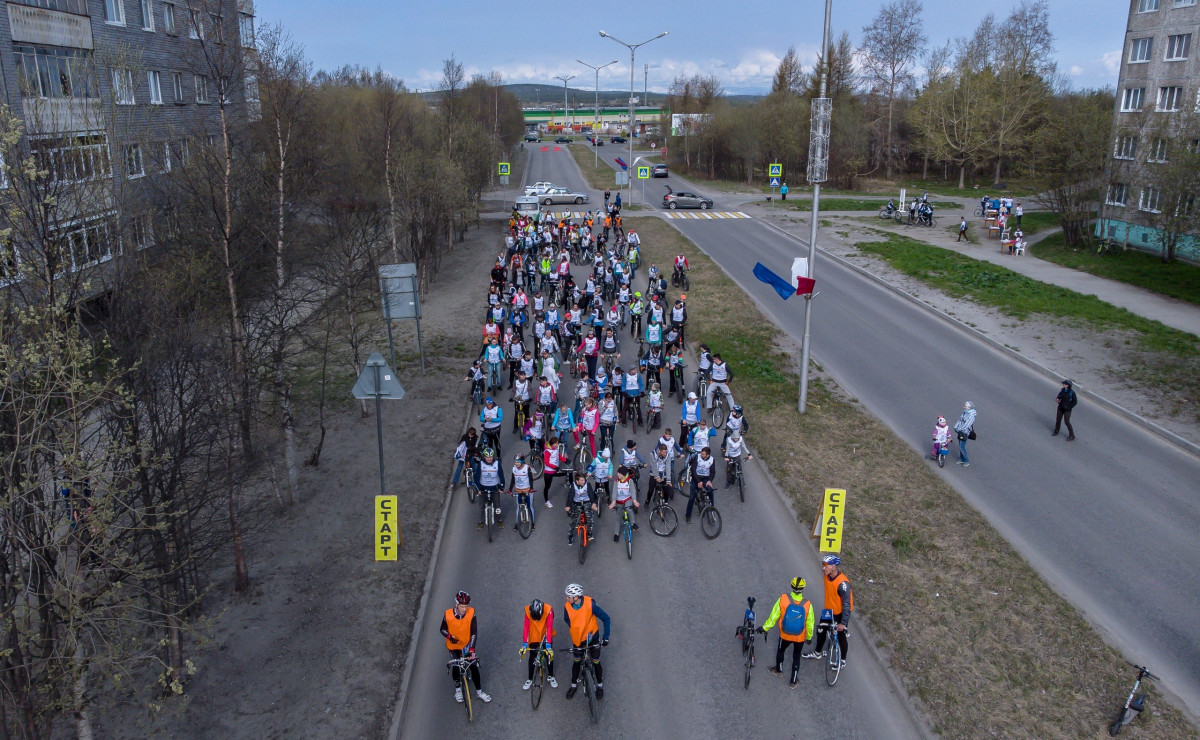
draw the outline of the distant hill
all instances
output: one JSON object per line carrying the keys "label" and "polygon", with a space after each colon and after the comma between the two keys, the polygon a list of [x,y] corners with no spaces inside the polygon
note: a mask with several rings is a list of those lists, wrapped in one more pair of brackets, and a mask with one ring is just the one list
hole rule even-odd
{"label": "distant hill", "polygon": [[[507,89],[513,93],[524,107],[561,105],[563,98],[563,87],[559,85],[528,83],[504,85]],[[604,107],[627,106],[629,94],[627,90],[603,90],[599,90],[599,104]],[[595,89],[585,89],[569,86],[567,93],[572,108],[577,104],[582,108],[595,101]],[[752,94],[726,95],[727,100],[735,102],[754,102],[765,96]],[[639,105],[661,105],[666,96],[650,90],[647,100],[640,101]],[[641,89],[635,89],[635,96],[643,98]]]}

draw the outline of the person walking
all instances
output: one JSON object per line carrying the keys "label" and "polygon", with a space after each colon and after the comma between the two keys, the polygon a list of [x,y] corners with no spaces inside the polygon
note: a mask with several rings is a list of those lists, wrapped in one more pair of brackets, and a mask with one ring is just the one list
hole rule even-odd
{"label": "person walking", "polygon": [[1072,410],[1076,405],[1078,400],[1070,380],[1063,380],[1061,389],[1057,395],[1056,400],[1057,408],[1055,426],[1050,436],[1055,436],[1059,434],[1061,424],[1065,422],[1068,432],[1067,441],[1074,441],[1075,437],[1070,419]]}
{"label": "person walking", "polygon": [[789,189],[786,183],[783,183],[780,188],[781,200],[786,200]]}
{"label": "person walking", "polygon": [[960,218],[960,222],[957,241],[955,242],[959,242],[966,238],[967,228],[967,222],[964,215]]}
{"label": "person walking", "polygon": [[977,413],[971,401],[966,401],[959,419],[955,425],[960,456],[957,464],[968,467],[970,463],[967,453],[967,441],[976,437],[973,428]]}
{"label": "person walking", "polygon": [[788,648],[793,647],[790,688],[795,689],[798,683],[798,674],[803,644],[813,638],[815,621],[812,604],[802,596],[806,583],[802,577],[794,577],[790,583],[790,593],[782,594],[774,605],[770,614],[759,630],[765,636],[778,621],[779,629],[779,638],[774,665],[767,669],[771,674],[781,676],[784,657]]}
{"label": "person walking", "polygon": [[1023,208],[1021,204],[1017,203],[1015,207],[1014,216],[1015,214],[1016,226],[1019,228],[1021,225],[1023,214]]}

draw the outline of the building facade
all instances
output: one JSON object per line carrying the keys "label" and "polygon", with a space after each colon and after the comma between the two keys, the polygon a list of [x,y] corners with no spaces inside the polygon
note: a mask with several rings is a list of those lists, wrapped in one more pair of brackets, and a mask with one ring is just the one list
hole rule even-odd
{"label": "building facade", "polygon": [[254,17],[253,0],[7,0],[0,16],[0,78],[4,104],[21,122],[26,152],[46,174],[36,177],[37,186],[46,188],[61,205],[53,223],[25,225],[30,233],[43,232],[65,244],[59,272],[82,270],[163,242],[171,232],[171,213],[163,205],[155,180],[186,164],[196,146],[210,144],[218,131],[220,88],[238,97],[227,105],[250,112],[257,97],[253,77],[245,74],[250,65],[226,65],[240,77],[236,86],[214,81],[213,76],[224,74],[212,61],[222,55],[212,49],[233,45],[242,60],[253,51]]}
{"label": "building facade", "polygon": [[1195,229],[1184,227],[1191,220],[1192,196],[1180,186],[1173,170],[1184,160],[1193,161],[1200,145],[1200,67],[1193,46],[1200,42],[1200,6],[1196,0],[1130,0],[1130,9],[1124,41],[1114,115],[1114,142],[1097,234],[1139,249],[1159,252],[1165,235],[1183,230],[1177,237],[1176,256],[1200,262],[1200,242],[1195,235]]}

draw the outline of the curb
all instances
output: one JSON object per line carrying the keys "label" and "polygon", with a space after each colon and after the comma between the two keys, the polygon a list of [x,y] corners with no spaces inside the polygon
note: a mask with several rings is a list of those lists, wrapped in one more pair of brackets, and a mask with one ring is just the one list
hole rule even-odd
{"label": "curb", "polygon": [[[922,308],[952,326],[967,333],[974,338],[982,341],[994,349],[1038,372],[1057,383],[1064,376],[1030,359],[974,328],[925,303],[881,277],[819,247],[822,255],[859,274],[870,279],[895,294]],[[1104,396],[1075,384],[1076,393],[1093,401],[1096,405],[1128,420],[1168,442],[1195,456],[1200,457],[1200,445],[1190,441],[1129,410]],[[807,245],[806,241],[770,222],[760,219],[763,224],[792,240]]]}
{"label": "curb", "polygon": [[[425,613],[430,595],[434,571],[437,564],[449,510],[453,497],[453,491],[449,491],[446,495],[435,538],[416,616],[413,626],[410,643],[399,691],[395,702],[387,736],[389,740],[398,740],[401,723],[405,715],[408,692],[412,677],[415,655],[422,631]],[[473,417],[472,412],[474,408],[473,402],[468,402],[465,416],[460,435],[465,434]],[[449,472],[447,477],[448,481],[453,478],[453,472]]]}

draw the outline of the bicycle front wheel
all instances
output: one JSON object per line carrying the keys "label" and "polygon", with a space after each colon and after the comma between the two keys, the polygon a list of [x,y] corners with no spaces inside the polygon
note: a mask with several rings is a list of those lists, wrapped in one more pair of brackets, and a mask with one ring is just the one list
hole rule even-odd
{"label": "bicycle front wheel", "polygon": [[545,668],[543,663],[539,661],[535,666],[533,681],[533,685],[530,692],[531,696],[532,708],[536,711],[539,707],[542,697],[545,678]]}
{"label": "bicycle front wheel", "polygon": [[726,410],[724,400],[722,400],[714,404],[712,415],[713,427],[716,429],[722,428],[726,419]]}
{"label": "bicycle front wheel", "polygon": [[488,539],[489,543],[493,541],[493,537],[495,526],[495,518],[494,507],[492,503],[488,502],[485,506],[485,519]]}
{"label": "bicycle front wheel", "polygon": [[477,490],[473,483],[468,483],[467,487],[467,491],[469,502],[473,504],[476,500]]}
{"label": "bicycle front wheel", "polygon": [[461,683],[463,695],[463,702],[469,723],[473,723],[473,710],[471,689],[467,674],[469,669],[463,668],[461,675],[462,681]]}
{"label": "bicycle front wheel", "polygon": [[841,668],[841,650],[836,627],[829,630],[829,636],[830,644],[828,650],[828,659],[825,672],[826,679],[828,686],[834,686],[839,677]]}
{"label": "bicycle front wheel", "polygon": [[749,647],[744,670],[744,688],[748,689],[755,658],[753,645],[751,644]]}
{"label": "bicycle front wheel", "polygon": [[581,534],[580,539],[578,556],[578,560],[581,565],[586,561],[588,545],[589,545],[586,534]]}
{"label": "bicycle front wheel", "polygon": [[535,480],[540,478],[544,471],[544,461],[541,455],[535,450],[529,457],[529,466],[531,469],[531,479]]}
{"label": "bicycle front wheel", "polygon": [[624,536],[626,541],[627,559],[632,560],[633,544],[632,528],[627,518],[623,526]]}
{"label": "bicycle front wheel", "polygon": [[744,477],[741,469],[739,468],[737,475],[737,483],[739,491],[740,500],[744,503],[745,499],[744,490]]}
{"label": "bicycle front wheel", "polygon": [[[585,689],[587,696],[592,722],[597,723],[599,719],[599,711],[596,693],[596,683],[595,676],[592,669],[585,669]],[[591,660],[586,655],[584,660]]]}
{"label": "bicycle front wheel", "polygon": [[521,504],[518,510],[518,529],[519,533],[523,539],[528,539],[532,530],[532,523],[531,514],[529,508],[526,504]]}
{"label": "bicycle front wheel", "polygon": [[712,506],[708,506],[700,514],[701,519],[702,531],[705,537],[711,540],[716,538],[720,534],[722,527],[721,514]]}
{"label": "bicycle front wheel", "polygon": [[664,537],[668,537],[673,534],[678,525],[677,514],[669,504],[662,503],[653,510],[650,517],[651,529],[658,535]]}

